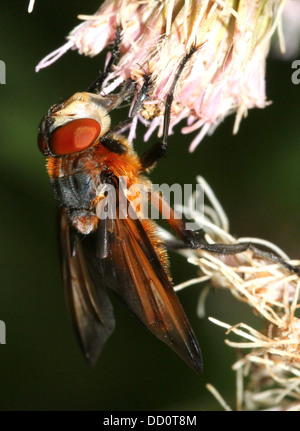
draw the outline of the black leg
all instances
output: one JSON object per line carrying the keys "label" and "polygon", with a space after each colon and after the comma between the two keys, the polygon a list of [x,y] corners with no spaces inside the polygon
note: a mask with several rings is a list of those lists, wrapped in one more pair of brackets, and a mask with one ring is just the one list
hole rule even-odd
{"label": "black leg", "polygon": [[93,93],[98,93],[101,91],[104,80],[106,79],[108,75],[111,71],[113,65],[114,65],[118,62],[119,56],[119,51],[121,40],[121,33],[122,29],[121,26],[117,26],[116,30],[116,34],[113,48],[111,52],[111,56],[109,61],[103,72],[100,72],[98,76],[94,81],[88,88],[87,91]]}
{"label": "black leg", "polygon": [[100,138],[100,143],[110,151],[117,154],[123,154],[127,152],[128,150],[127,148],[121,141],[114,139],[110,133],[109,133]]}
{"label": "black leg", "polygon": [[[130,114],[127,119],[119,123],[115,126],[111,128],[110,133],[116,134],[127,125],[131,124],[134,117],[135,116],[145,100],[147,99],[150,89],[151,85],[150,80],[150,75],[145,73],[144,78],[144,82],[142,86],[138,92],[136,100]],[[132,79],[128,79],[120,93],[116,95],[117,97],[114,106],[118,106],[122,101],[133,94],[136,88],[136,84]]]}
{"label": "black leg", "polygon": [[138,92],[136,100],[130,114],[130,118],[134,118],[137,113],[142,106],[144,101],[146,100],[149,94],[151,86],[151,75],[145,72],[144,76],[143,77],[144,81],[142,86]]}
{"label": "black leg", "polygon": [[179,78],[186,64],[192,56],[197,50],[196,46],[193,46],[190,51],[186,54],[181,62],[179,67],[175,75],[170,91],[167,96],[166,100],[164,117],[163,132],[162,141],[153,145],[153,146],[140,157],[141,164],[144,170],[149,168],[159,159],[164,156],[167,149],[167,143],[170,121],[171,108],[173,100],[175,88]]}
{"label": "black leg", "polygon": [[[150,75],[145,75],[144,79],[144,83],[141,88],[138,92],[136,100],[131,112],[127,119],[119,123],[115,126],[110,129],[108,133],[103,136],[100,140],[103,145],[111,151],[115,153],[121,154],[129,150],[127,148],[121,141],[117,140],[114,136],[118,134],[123,128],[131,123],[133,118],[136,114],[142,105],[144,100],[147,98],[149,92],[150,86]],[[134,92],[136,85],[134,81],[130,79],[128,79],[125,84],[120,93],[116,94],[112,100],[112,105],[111,110],[115,107],[120,105],[125,99],[131,96]]]}
{"label": "black leg", "polygon": [[247,242],[234,244],[208,244],[200,235],[197,231],[187,230],[184,221],[181,219],[164,199],[160,193],[156,192],[151,192],[148,196],[151,203],[159,212],[162,216],[169,224],[179,239],[170,240],[165,242],[166,246],[171,249],[183,249],[190,248],[196,250],[203,250],[215,254],[229,255],[241,253],[250,250],[257,256],[274,262],[279,263],[290,271],[300,276],[300,266],[293,266],[280,257],[270,252],[263,251],[259,249],[251,243]]}
{"label": "black leg", "polygon": [[227,255],[238,254],[244,252],[248,250],[252,251],[257,257],[263,258],[276,263],[279,263],[290,271],[300,276],[300,266],[294,266],[290,264],[280,257],[270,252],[267,252],[259,249],[250,242],[243,242],[235,244],[210,244],[206,243],[203,239],[197,238],[197,233],[193,231],[186,230],[179,233],[182,238],[182,241],[178,241],[176,240],[167,242],[166,245],[170,248],[175,250],[178,249],[191,248],[195,250],[203,250],[215,254]]}

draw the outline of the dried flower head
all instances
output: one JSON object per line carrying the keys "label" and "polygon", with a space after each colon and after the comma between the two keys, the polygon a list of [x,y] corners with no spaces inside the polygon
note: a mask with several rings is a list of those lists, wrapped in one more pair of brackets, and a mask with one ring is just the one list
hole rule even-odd
{"label": "dried flower head", "polygon": [[[226,340],[226,344],[238,350],[240,359],[232,366],[237,373],[237,410],[243,409],[252,410],[270,407],[280,409],[300,410],[300,320],[295,314],[300,305],[300,280],[298,275],[286,271],[281,265],[254,255],[251,250],[234,256],[219,256],[199,250],[199,251],[184,251],[190,263],[198,266],[200,273],[199,278],[190,280],[176,287],[177,291],[190,285],[209,280],[215,288],[227,288],[240,301],[247,303],[263,321],[263,329],[259,332],[245,323],[239,323],[233,326],[222,322],[214,318],[209,318],[212,322],[226,329],[228,335],[234,334],[242,338],[242,341]],[[231,243],[249,241],[256,244],[264,245],[288,261],[288,256],[274,244],[255,238],[241,238],[237,240],[230,235],[227,217],[212,191],[203,178],[198,177],[198,181],[202,186],[205,193],[209,198],[211,206],[203,206],[194,210],[193,196],[189,206],[183,209],[188,218],[193,217],[202,227],[206,233],[206,240],[210,243],[216,242]],[[206,287],[199,298],[198,313],[201,318],[205,313],[204,303],[210,287]],[[220,399],[218,394],[209,386],[210,390]],[[223,407],[228,409],[227,404],[222,400]],[[246,378],[248,385],[243,384]],[[300,264],[294,260],[293,264]]]}
{"label": "dried flower head", "polygon": [[196,43],[198,47],[198,51],[185,69],[177,86],[170,125],[170,134],[175,124],[183,119],[187,119],[187,125],[181,129],[184,134],[199,130],[198,134],[189,147],[192,152],[207,133],[211,133],[224,118],[232,112],[237,113],[233,133],[237,132],[242,117],[247,115],[247,110],[255,107],[264,108],[267,104],[265,90],[265,61],[269,50],[271,37],[279,23],[285,0],[264,0],[260,1],[244,0],[237,2],[233,0],[150,0],[146,2],[138,0],[106,0],[93,16],[80,16],[84,21],[69,34],[67,43],[41,61],[37,67],[38,70],[52,63],[69,49],[77,49],[82,55],[95,56],[114,41],[116,26],[121,25],[123,30],[120,63],[108,77],[105,90],[107,94],[131,76],[141,86],[145,72],[151,74],[152,86],[150,97],[145,103],[143,111],[138,114],[140,120],[146,122],[149,127],[144,139],[147,139],[157,127],[159,136],[162,131],[163,116],[166,97],[183,55]]}

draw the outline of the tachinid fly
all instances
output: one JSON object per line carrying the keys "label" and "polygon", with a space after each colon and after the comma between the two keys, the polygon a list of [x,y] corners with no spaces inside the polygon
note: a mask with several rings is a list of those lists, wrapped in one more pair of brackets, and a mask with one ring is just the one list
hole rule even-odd
{"label": "tachinid fly", "polygon": [[[127,187],[143,187],[149,190],[150,182],[143,174],[162,156],[166,148],[167,131],[174,88],[184,66],[196,49],[192,49],[183,59],[173,84],[165,117],[165,131],[162,143],[155,145],[141,157],[136,154],[126,140],[119,132],[125,122],[112,128],[109,112],[133,94],[136,86],[130,79],[118,94],[105,97],[99,94],[107,69],[86,92],[77,93],[62,103],[53,106],[40,124],[38,138],[39,149],[46,156],[48,173],[60,213],[60,240],[62,252],[63,279],[67,302],[78,339],[87,360],[92,364],[96,362],[104,344],[114,329],[115,323],[112,306],[107,293],[110,288],[153,334],[168,345],[198,373],[202,371],[202,357],[196,338],[172,286],[169,270],[166,248],[157,234],[157,225],[151,220],[144,218],[141,209],[135,212],[135,217],[130,217],[127,212],[130,202],[120,185],[120,177],[127,177]],[[106,185],[115,190],[116,217],[99,217],[99,209],[107,197]],[[169,222],[183,240],[189,237],[183,222],[175,217],[172,209],[169,215]],[[149,79],[145,78],[145,83],[137,94],[135,105],[132,111],[136,113],[142,106],[149,89]],[[158,193],[154,200],[160,212],[164,212],[167,205]]]}

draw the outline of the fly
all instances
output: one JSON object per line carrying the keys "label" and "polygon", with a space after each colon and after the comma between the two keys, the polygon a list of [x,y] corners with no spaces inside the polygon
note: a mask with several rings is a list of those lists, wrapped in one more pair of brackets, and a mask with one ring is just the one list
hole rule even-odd
{"label": "fly", "polygon": [[[85,92],[76,93],[64,102],[51,107],[39,126],[38,141],[39,149],[47,159],[47,169],[60,214],[60,242],[62,253],[62,268],[65,293],[74,329],[85,356],[90,364],[95,364],[105,343],[115,328],[113,309],[107,291],[112,290],[151,332],[170,347],[197,373],[202,372],[202,356],[194,333],[173,288],[170,274],[166,247],[159,236],[155,222],[144,217],[141,208],[135,210],[132,217],[127,215],[132,201],[123,190],[121,179],[126,176],[128,188],[150,190],[151,182],[145,175],[166,152],[171,108],[176,84],[184,67],[198,48],[193,47],[182,59],[166,100],[162,141],[154,145],[140,157],[134,151],[120,132],[141,108],[149,93],[150,77],[145,74],[144,83],[137,94],[136,100],[128,120],[112,127],[109,112],[135,93],[135,83],[129,79],[119,93],[107,96],[100,95],[102,84],[117,57],[120,40],[120,28],[118,28],[115,42],[110,61],[105,70]],[[174,212],[159,194],[151,195],[151,201],[169,223],[180,239],[173,247],[200,249],[219,254],[235,254],[250,249],[259,255],[281,263],[290,270],[298,273],[300,268],[295,268],[275,255],[258,250],[251,243],[227,244],[208,244],[192,231],[186,230],[184,222],[176,216]],[[99,213],[105,213],[109,204],[106,197],[114,190],[115,216],[101,217]]]}

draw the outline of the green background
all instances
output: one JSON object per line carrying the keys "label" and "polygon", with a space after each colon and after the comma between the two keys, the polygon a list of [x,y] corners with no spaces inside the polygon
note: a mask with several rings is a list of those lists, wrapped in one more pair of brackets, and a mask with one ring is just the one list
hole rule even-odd
{"label": "green background", "polygon": [[[103,64],[104,56],[90,59],[71,51],[53,65],[36,74],[34,68],[41,58],[64,43],[64,37],[78,22],[76,17],[78,13],[92,14],[97,8],[97,1],[38,0],[32,15],[27,14],[27,1],[0,1],[0,59],[6,62],[7,84],[0,86],[0,242],[0,317],[7,325],[7,345],[0,345],[0,410],[91,410],[136,410],[191,409],[208,410],[220,408],[205,388],[206,383],[214,384],[230,404],[234,407],[235,376],[230,367],[236,358],[234,350],[225,346],[223,330],[204,319],[196,318],[196,303],[203,286],[197,285],[179,294],[201,346],[205,363],[203,375],[197,376],[166,346],[154,338],[113,298],[117,323],[116,331],[108,342],[96,367],[91,369],[84,361],[71,329],[65,307],[56,240],[55,205],[44,166],[45,162],[36,145],[37,126],[50,105],[75,92],[86,88]],[[272,60],[267,63],[267,96],[274,104],[263,110],[251,110],[247,119],[243,120],[237,136],[232,136],[233,116],[227,118],[211,137],[207,137],[192,155],[187,152],[192,135],[182,137],[179,132],[170,138],[168,155],[150,175],[154,183],[195,183],[195,175],[202,174],[215,191],[231,221],[231,232],[238,236],[257,236],[273,241],[294,258],[299,257],[299,194],[300,126],[299,115],[300,87],[291,83],[291,61]],[[207,314],[232,324],[242,321],[259,326],[249,307],[236,302],[227,291],[211,291],[207,301]],[[171,259],[173,277],[176,284],[197,275],[195,268],[173,253]],[[141,153],[150,145],[137,138],[135,147]]]}

